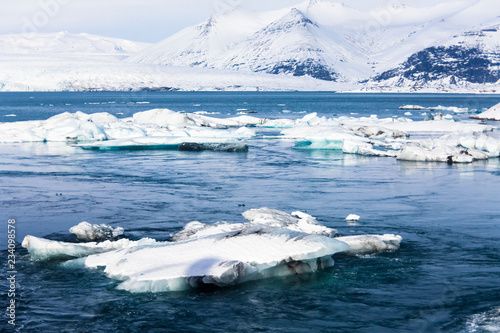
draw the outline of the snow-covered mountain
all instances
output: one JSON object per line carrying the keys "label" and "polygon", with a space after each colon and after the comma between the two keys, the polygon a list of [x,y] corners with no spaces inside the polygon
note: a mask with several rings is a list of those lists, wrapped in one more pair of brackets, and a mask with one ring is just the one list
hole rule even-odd
{"label": "snow-covered mountain", "polygon": [[92,56],[113,57],[122,59],[138,52],[151,45],[147,43],[141,43],[120,39],[82,33],[80,34],[73,34],[66,32],[60,32],[58,33],[35,33],[0,35],[0,56],[12,55],[21,56],[53,57],[69,55],[81,58]]}
{"label": "snow-covered mountain", "polygon": [[416,7],[400,4],[394,4],[365,11],[329,1],[310,0],[294,6],[275,11],[255,13],[240,8],[223,15],[213,16],[198,26],[190,27],[130,57],[127,61],[148,64],[200,67],[304,76],[341,82],[367,82],[369,86],[412,86],[436,82],[440,84],[471,83],[498,83],[499,34],[497,29],[500,24],[500,7],[497,0],[462,0],[440,3],[430,7]]}
{"label": "snow-covered mountain", "polygon": [[423,86],[427,84],[442,85],[466,85],[471,83],[480,84],[491,84],[499,82],[500,78],[500,24],[454,36],[444,43],[429,47],[413,54],[404,62],[395,68],[384,72],[373,78],[372,82],[392,86]]}
{"label": "snow-covered mountain", "polygon": [[497,0],[459,0],[443,2],[427,7],[418,7],[401,4],[391,4],[369,10],[362,10],[328,0],[310,0],[294,6],[272,11],[256,12],[239,8],[225,14],[213,16],[197,26],[188,27],[156,44],[150,44],[86,34],[54,33],[0,35],[0,91],[50,90],[294,90],[357,91],[500,92],[500,7]]}

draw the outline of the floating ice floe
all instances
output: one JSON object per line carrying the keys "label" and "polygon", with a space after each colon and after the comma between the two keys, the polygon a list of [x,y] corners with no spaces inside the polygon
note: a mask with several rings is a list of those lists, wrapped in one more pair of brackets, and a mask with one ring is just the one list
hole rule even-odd
{"label": "floating ice floe", "polygon": [[354,236],[333,238],[337,231],[320,225],[315,218],[302,212],[287,213],[267,208],[248,210],[242,215],[249,221],[244,223],[218,223],[214,225],[206,225],[199,222],[191,222],[169,242],[157,242],[151,239],[145,239],[135,242],[125,239],[113,242],[107,241],[100,243],[65,243],[28,236],[23,240],[23,247],[27,248],[34,260],[45,260],[78,258],[63,263],[67,267],[84,267],[93,269],[102,268],[105,275],[120,282],[117,288],[133,292],[154,292],[175,291],[212,285],[223,287],[259,279],[312,272],[333,266],[334,262],[332,256],[337,253],[344,253],[348,255],[359,255],[398,250],[402,238],[395,235],[380,235]]}
{"label": "floating ice floe", "polygon": [[500,121],[500,103],[498,104],[497,104],[486,111],[480,114],[472,116],[472,118],[476,119],[489,120]]}
{"label": "floating ice floe", "polygon": [[91,224],[87,222],[82,222],[79,224],[69,229],[70,232],[76,235],[79,240],[88,241],[100,241],[109,240],[120,236],[124,234],[124,229],[120,227],[114,228],[108,225],[102,224],[99,225],[95,224]]}

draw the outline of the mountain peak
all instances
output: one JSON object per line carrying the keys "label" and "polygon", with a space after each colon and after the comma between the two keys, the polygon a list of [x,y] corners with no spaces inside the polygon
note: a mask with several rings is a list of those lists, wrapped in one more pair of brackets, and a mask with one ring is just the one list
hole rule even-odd
{"label": "mountain peak", "polygon": [[318,25],[311,20],[301,11],[294,7],[286,14],[280,20],[276,21],[276,25],[283,27],[281,28],[289,29],[295,26],[302,27],[306,27],[309,25],[316,26]]}

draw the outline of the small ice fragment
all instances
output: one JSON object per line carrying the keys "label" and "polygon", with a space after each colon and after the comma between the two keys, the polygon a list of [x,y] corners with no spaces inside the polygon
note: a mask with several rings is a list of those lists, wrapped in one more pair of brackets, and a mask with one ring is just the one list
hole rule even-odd
{"label": "small ice fragment", "polygon": [[360,220],[360,216],[353,214],[349,214],[351,215],[347,216],[346,220],[349,221],[358,221]]}

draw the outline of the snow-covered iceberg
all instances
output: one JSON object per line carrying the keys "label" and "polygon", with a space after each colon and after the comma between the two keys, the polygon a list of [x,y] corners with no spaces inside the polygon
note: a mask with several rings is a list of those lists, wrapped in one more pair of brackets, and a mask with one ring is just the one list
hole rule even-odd
{"label": "snow-covered iceberg", "polygon": [[109,277],[123,282],[117,288],[133,292],[156,292],[182,290],[192,287],[200,287],[204,285],[229,286],[248,281],[275,276],[282,276],[315,271],[333,265],[332,255],[347,250],[349,245],[335,239],[322,236],[288,232],[278,228],[255,227],[249,229],[199,238],[180,242],[167,243],[157,246],[146,246],[116,251],[90,256],[80,261],[85,267],[94,268],[104,267],[104,273]]}
{"label": "snow-covered iceberg", "polygon": [[[231,224],[224,222],[208,225],[197,222],[188,223],[184,229],[175,235],[172,241],[160,242],[148,238],[137,241],[128,240],[82,243],[67,243],[26,236],[22,244],[34,260],[73,259],[62,264],[66,267],[102,268],[105,275],[120,282],[117,288],[133,292],[154,292],[175,291],[212,285],[222,287],[265,278],[313,272],[333,266],[334,262],[332,258],[334,254],[360,255],[399,249],[401,237],[394,235],[379,235],[336,237],[337,232],[320,224],[314,217],[302,212],[287,213],[267,208],[248,210],[243,215],[248,222]],[[92,229],[86,225],[80,225],[72,228],[83,232]]]}
{"label": "snow-covered iceberg", "polygon": [[486,111],[480,114],[472,116],[472,118],[485,120],[489,120],[500,121],[500,103],[498,104],[497,104]]}

